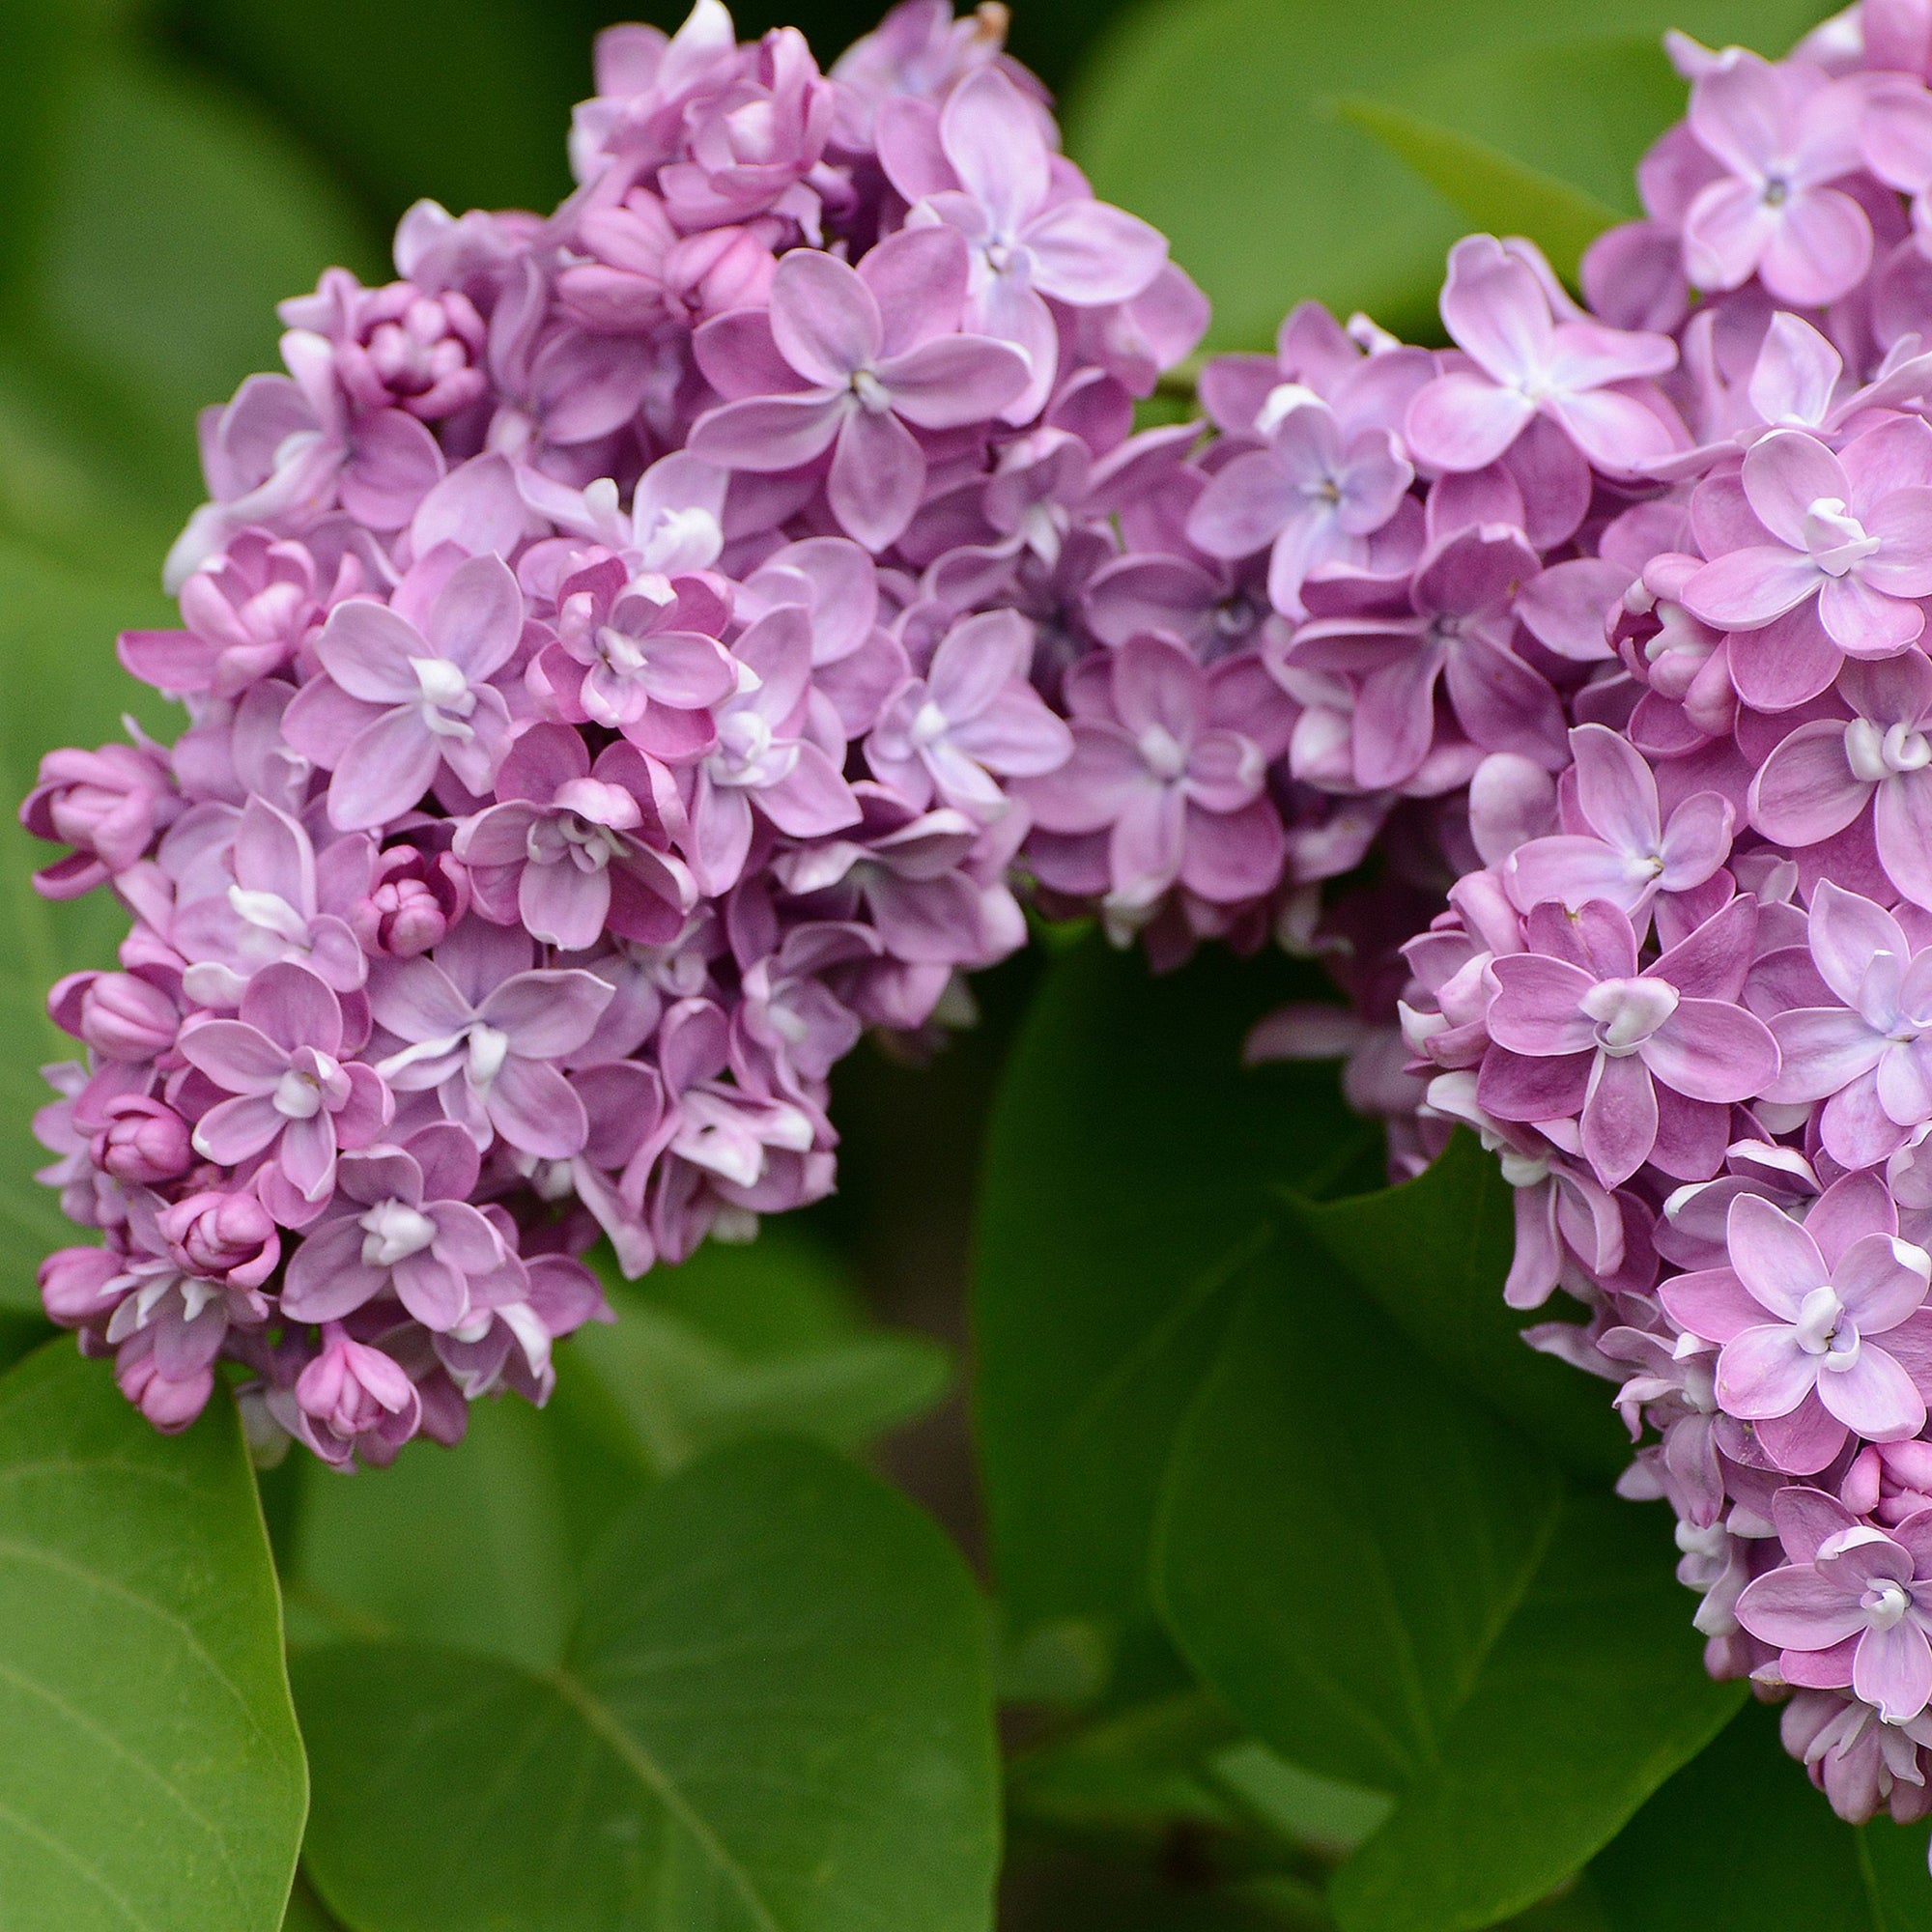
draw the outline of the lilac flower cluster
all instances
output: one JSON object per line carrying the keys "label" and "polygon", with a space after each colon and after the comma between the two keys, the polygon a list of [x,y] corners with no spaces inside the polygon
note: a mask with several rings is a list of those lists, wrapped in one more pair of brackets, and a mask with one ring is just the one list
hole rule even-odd
{"label": "lilac flower cluster", "polygon": [[1324,954],[1355,1009],[1289,1009],[1256,1029],[1254,1057],[1346,1056],[1350,1099],[1389,1121],[1395,1171],[1415,1173],[1462,1122],[1499,1152],[1518,1205],[1511,1303],[1530,1310],[1562,1287],[1590,1316],[1532,1330],[1536,1343],[1613,1380],[1638,1450],[1624,1491],[1670,1500],[1711,1669],[1788,1697],[1785,1739],[1847,1817],[1932,1812],[1932,4],[1866,0],[1776,63],[1671,39],[1691,105],[1640,169],[1647,218],[1602,237],[1583,261],[1579,305],[1530,243],[1472,236],[1452,250],[1439,309],[1453,348],[1429,352],[1305,304],[1283,325],[1276,355],[1216,358],[1199,382],[1210,427],[1140,438],[1130,466],[1057,447],[983,503],[1017,562],[993,592],[1048,627],[1036,679],[1067,718],[1074,749],[1055,771],[1011,780],[1034,823],[1021,857],[1048,908],[1087,909],[1170,964],[1209,935]]}
{"label": "lilac flower cluster", "polygon": [[961,1009],[956,978],[1024,941],[1008,869],[1030,821],[1013,789],[1061,766],[1074,738],[1037,692],[1042,610],[1005,589],[1054,582],[1056,489],[1098,511],[1133,486],[1133,403],[1195,345],[1207,311],[1152,229],[1097,200],[1064,156],[1038,86],[1001,53],[1002,8],[955,21],[944,0],[909,0],[826,74],[792,30],[741,45],[719,0],[701,0],[678,34],[612,28],[570,136],[577,189],[552,216],[412,209],[396,237],[397,282],[370,290],[340,270],[283,309],[285,374],[255,376],[201,424],[209,493],[167,561],[182,628],[123,637],[126,668],[188,708],[181,739],[51,753],[22,818],[71,852],[38,877],[55,897],[108,886],[134,917],[117,970],[75,974],[53,989],[51,1014],[86,1050],[38,1122],[68,1213],[105,1238],[46,1261],[43,1300],[159,1428],[185,1426],[228,1359],[265,1448],[296,1438],[334,1464],[387,1462],[411,1436],[460,1437],[469,1401],[506,1387],[544,1400],[554,1339],[607,1310],[581,1254],[604,1235],[630,1275],[828,1192],[835,1169],[826,1076],[868,1026],[913,1035]]}
{"label": "lilac flower cluster", "polygon": [[[1601,238],[1582,262],[1583,308],[1526,245],[1474,237],[1453,250],[1440,311],[1455,349],[1434,355],[1302,313],[1289,321],[1277,364],[1223,364],[1203,383],[1222,438],[1188,462],[1186,542],[1142,567],[1221,573],[1262,607],[1256,654],[1293,710],[1285,749],[1246,731],[1258,791],[1287,836],[1311,821],[1307,788],[1384,826],[1381,875],[1318,913],[1297,906],[1293,858],[1272,905],[1289,938],[1330,952],[1358,1005],[1350,1020],[1291,1009],[1257,1031],[1258,1055],[1350,1051],[1350,1092],[1391,1119],[1396,1170],[1412,1173],[1460,1122],[1499,1153],[1518,1211],[1510,1303],[1533,1310],[1562,1288],[1589,1316],[1531,1328],[1535,1344],[1610,1380],[1637,1449],[1623,1492],[1668,1499],[1710,1669],[1785,1699],[1784,1741],[1846,1818],[1932,1813],[1932,5],[1866,0],[1776,62],[1672,40],[1691,105],[1639,171],[1647,218]],[[1147,724],[1081,690],[1070,764],[1037,781],[1038,824],[1067,826],[1080,780],[1099,823],[1105,771],[1089,748],[1103,727],[1156,754]],[[1231,659],[1196,633],[1191,676],[1208,687]],[[1213,838],[1192,805],[1179,837]]]}

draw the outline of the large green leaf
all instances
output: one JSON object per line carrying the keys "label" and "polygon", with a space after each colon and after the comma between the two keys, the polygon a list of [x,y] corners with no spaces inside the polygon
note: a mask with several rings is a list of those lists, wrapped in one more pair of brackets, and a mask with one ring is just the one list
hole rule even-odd
{"label": "large green leaf", "polygon": [[1699,1752],[1743,1700],[1742,1686],[1714,1684],[1701,1672],[1698,1641],[1689,1623],[1690,1599],[1672,1577],[1672,1548],[1661,1514],[1599,1496],[1572,1499],[1544,1561],[1443,1736],[1440,1762],[1406,1795],[1387,1823],[1336,1876],[1331,1898],[1342,1932],[1461,1932],[1525,1909],[1575,1872],[1673,1771]]}
{"label": "large green leaf", "polygon": [[579,1564],[569,1532],[571,1505],[597,1502],[607,1525],[648,1481],[641,1471],[614,1469],[597,1450],[583,1456],[572,1414],[568,1362],[558,1396],[545,1412],[515,1399],[474,1404],[464,1442],[453,1452],[426,1439],[411,1444],[390,1469],[342,1474],[307,1459],[295,1471],[299,1496],[287,1562],[292,1641],[306,1643],[343,1634],[444,1643],[500,1656],[540,1670],[557,1662],[576,1611]]}
{"label": "large green leaf", "polygon": [[[1513,1193],[1495,1158],[1464,1130],[1424,1175],[1399,1187],[1325,1203],[1293,1203],[1296,1225],[1445,1372],[1556,1456],[1567,1467],[1587,1477],[1612,1479],[1629,1461],[1630,1440],[1613,1414],[1609,1388],[1581,1382],[1574,1367],[1529,1349],[1520,1338],[1525,1317],[1506,1305],[1500,1292],[1514,1250]],[[1534,1319],[1547,1319],[1558,1311],[1548,1307]]]}
{"label": "large green leaf", "polygon": [[1337,1875],[1332,1903],[1343,1932],[1465,1932],[1527,1909],[1590,1858],[1669,1774],[1709,1741],[1741,1694],[1705,1679],[1661,1522],[1605,1497],[1564,1497],[1551,1463],[1458,1391],[1378,1310],[1316,1269],[1287,1272],[1272,1255],[1251,1268],[1247,1298],[1178,1444],[1155,1560],[1169,1626],[1206,1680],[1268,1745],[1316,1772],[1396,1794],[1396,1809]]}
{"label": "large green leaf", "polygon": [[275,301],[312,287],[320,270],[334,262],[379,270],[382,259],[336,185],[268,121],[229,95],[161,62],[107,46],[79,67],[55,138],[48,212],[29,282],[39,321],[55,341],[174,423],[181,449],[192,453],[192,411],[225,398],[249,372],[277,366]]}
{"label": "large green leaf", "polygon": [[916,1925],[923,1932],[985,1932],[998,1845],[997,1787],[982,1610],[963,1565],[937,1530],[900,1498],[847,1463],[810,1443],[769,1441],[720,1452],[656,1488],[636,1504],[586,1584],[586,1608],[561,1668],[540,1673],[471,1654],[423,1647],[346,1645],[302,1654],[295,1673],[316,1776],[306,1863],[329,1907],[356,1932],[644,1931],[843,1932]]}
{"label": "large green leaf", "polygon": [[1444,1733],[1519,1605],[1556,1527],[1562,1496],[1550,1466],[1456,1395],[1378,1312],[1308,1272],[1283,1293],[1272,1256],[1243,1272],[1244,1302],[1177,1445],[1155,1557],[1163,1615],[1203,1676],[1259,1736],[1314,1772],[1390,1792],[1413,1784],[1441,1760]]}
{"label": "large green leaf", "polygon": [[589,1326],[557,1350],[558,1389],[543,1412],[514,1399],[474,1405],[466,1440],[455,1454],[425,1440],[410,1445],[390,1470],[343,1476],[306,1459],[292,1475],[298,1493],[287,1562],[299,1639],[344,1634],[459,1644],[541,1669],[556,1663],[577,1610],[581,1575],[614,1520],[646,1486],[708,1448],[760,1434],[809,1435],[835,1448],[855,1449],[920,1407],[945,1383],[945,1353],[920,1337],[866,1328],[838,1261],[808,1235],[778,1224],[748,1246],[708,1243],[680,1267],[657,1269],[638,1284],[609,1283],[618,1322]]}
{"label": "large green leaf", "polygon": [[1707,1750],[1663,1785],[1590,1869],[1614,1932],[1690,1932],[1733,1923],[1745,1905],[1751,1932],[1923,1932],[1932,1925],[1932,1880],[1926,1872],[1926,1827],[1901,1829],[1883,1819],[1857,1831],[1842,1824],[1781,1748],[1775,1711],[1748,1705]]}
{"label": "large green leaf", "polygon": [[224,1394],[184,1437],[162,1438],[121,1398],[104,1364],[82,1361],[66,1341],[50,1345],[0,1379],[0,1920],[14,1932],[272,1932],[280,1922],[303,1825],[306,1778],[284,1670],[276,1589],[239,1425]]}
{"label": "large green leaf", "polygon": [[[1631,209],[1628,174],[1647,143],[1681,110],[1683,97],[1655,44],[1665,27],[1679,26],[1716,43],[1739,39],[1776,52],[1827,11],[1813,0],[1599,0],[1582,21],[1533,0],[1472,0],[1435,8],[1387,0],[1148,0],[1110,34],[1073,96],[1067,146],[1103,194],[1155,222],[1216,304],[1215,344],[1258,348],[1293,301],[1313,296],[1345,312],[1361,306],[1402,331],[1431,330],[1444,252],[1472,217],[1440,188],[1475,192],[1466,144],[1460,178],[1435,166],[1435,185],[1336,107],[1342,98],[1364,99],[1618,209]],[[1492,170],[1485,218],[1504,217]],[[1578,26],[1603,41],[1577,44]],[[1634,56],[1633,39],[1654,49]]]}
{"label": "large green leaf", "polygon": [[1117,1627],[1146,1612],[1150,1528],[1173,1434],[1218,1345],[1240,1267],[1270,1241],[1281,1210],[1266,1190],[1281,1179],[1319,1193],[1321,1180],[1375,1171],[1379,1132],[1343,1108],[1332,1067],[1241,1067],[1238,1049],[1245,1028],[1287,993],[1318,990],[1278,961],[1245,963],[1208,952],[1170,979],[1153,979],[1138,955],[1113,952],[1094,938],[1056,961],[1037,993],[1005,1072],[988,1141],[976,1239],[977,1418],[997,1573],[1016,1637],[1045,1621],[1078,1618]]}

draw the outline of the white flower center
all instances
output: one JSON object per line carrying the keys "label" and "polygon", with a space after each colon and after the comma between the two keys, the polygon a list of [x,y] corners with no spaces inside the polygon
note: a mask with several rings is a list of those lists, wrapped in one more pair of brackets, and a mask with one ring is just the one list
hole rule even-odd
{"label": "white flower center", "polygon": [[392,1198],[378,1205],[359,1217],[358,1225],[366,1232],[360,1254],[365,1266],[387,1267],[430,1246],[437,1233],[434,1222],[418,1209]]}
{"label": "white flower center", "polygon": [[1597,1022],[1597,1044],[1609,1056],[1622,1058],[1637,1051],[1676,1010],[1680,995],[1665,981],[1638,978],[1604,980],[1584,994],[1579,1006],[1586,1016]]}
{"label": "white flower center", "polygon": [[477,698],[461,668],[445,658],[415,658],[410,660],[421,692],[420,711],[427,727],[435,734],[469,739],[473,734],[471,727],[463,722],[475,710]]}
{"label": "white flower center", "polygon": [[923,750],[945,736],[949,727],[949,719],[934,700],[928,697],[920,707],[912,723],[909,734],[914,750]]}
{"label": "white flower center", "polygon": [[1163,726],[1154,724],[1144,730],[1137,741],[1138,752],[1149,771],[1163,781],[1172,782],[1181,778],[1187,770],[1188,756],[1186,748]]}
{"label": "white flower center", "polygon": [[469,1028],[468,1039],[468,1072],[472,1088],[486,1092],[500,1070],[509,1053],[509,1040],[506,1032],[478,1021]]}
{"label": "white flower center", "polygon": [[1813,562],[1830,576],[1842,577],[1880,549],[1882,539],[1868,535],[1860,521],[1848,514],[1843,498],[1822,497],[1813,500],[1805,513],[1803,525],[1806,547]]}
{"label": "white flower center", "polygon": [[1869,1628],[1881,1632],[1891,1630],[1904,1618],[1913,1602],[1911,1594],[1902,1583],[1889,1578],[1876,1580],[1861,1596],[1861,1605],[1867,1613]]}
{"label": "white flower center", "polygon": [[[279,1078],[270,1101],[276,1111],[289,1120],[309,1120],[322,1111],[324,1100],[317,1081],[307,1074],[291,1067]],[[325,1079],[335,1072],[335,1063],[318,1053]]]}
{"label": "white flower center", "polygon": [[1823,1366],[1847,1370],[1857,1359],[1861,1342],[1855,1325],[1844,1320],[1843,1303],[1829,1283],[1809,1291],[1803,1299],[1794,1331],[1800,1347],[1808,1354],[1826,1357]]}
{"label": "white flower center", "polygon": [[850,388],[863,408],[873,414],[890,412],[891,400],[888,391],[869,369],[861,369],[853,372],[849,379]]}
{"label": "white flower center", "polygon": [[637,639],[611,624],[598,627],[594,637],[594,649],[605,668],[619,677],[631,677],[644,665],[645,659]]}
{"label": "white flower center", "polygon": [[705,568],[715,561],[723,548],[722,528],[713,513],[701,508],[660,509],[641,549],[642,567],[650,572]]}
{"label": "white flower center", "polygon": [[1891,775],[1920,771],[1932,763],[1932,744],[1922,732],[1901,722],[1883,728],[1874,721],[1857,717],[1845,726],[1845,755],[1853,775],[1861,781],[1876,784]]}

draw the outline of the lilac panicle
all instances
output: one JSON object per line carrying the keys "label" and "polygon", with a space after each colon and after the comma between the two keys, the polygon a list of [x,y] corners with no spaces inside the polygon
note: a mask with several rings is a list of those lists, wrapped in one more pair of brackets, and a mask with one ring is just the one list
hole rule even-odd
{"label": "lilac panicle", "polygon": [[[1057,712],[1051,582],[1076,598],[1096,541],[1167,444],[1131,436],[1132,407],[1206,327],[1206,307],[1151,227],[1098,201],[1060,151],[1043,90],[1001,51],[1004,12],[909,0],[826,74],[794,30],[741,43],[719,0],[700,0],[678,33],[611,28],[569,137],[577,189],[553,214],[410,210],[384,287],[336,270],[282,308],[284,373],[257,375],[201,423],[208,496],[167,559],[181,627],[124,636],[124,666],[187,708],[181,739],[50,753],[21,818],[65,853],[37,879],[51,897],[111,887],[133,920],[117,969],[63,980],[50,1009],[77,1045],[37,1122],[65,1208],[99,1241],[47,1259],[43,1299],[159,1428],[185,1427],[232,1361],[258,1444],[299,1442],[333,1465],[388,1462],[414,1435],[455,1441],[470,1401],[506,1390],[545,1400],[554,1339],[609,1312],[582,1255],[606,1236],[631,1275],[829,1192],[836,1173],[827,1076],[869,1026],[916,1036],[940,1026],[955,976],[1015,950],[1026,931],[1009,875],[1033,824],[1024,794],[1074,755],[1077,734]],[[1209,729],[1196,749],[1209,811],[1259,797],[1262,751],[1227,757]]]}
{"label": "lilac panicle", "polygon": [[[912,535],[934,558],[928,579],[1045,614],[1054,646],[1034,676],[1068,722],[1072,753],[1052,772],[1009,781],[1032,818],[1021,859],[1048,910],[1088,910],[1166,966],[1209,937],[1323,958],[1351,1008],[1290,1007],[1255,1028],[1250,1058],[1344,1058],[1348,1099],[1387,1123],[1393,1174],[1416,1174],[1460,1123],[1483,1136],[1515,1192],[1517,1245],[1506,1298],[1533,1310],[1562,1290],[1588,1317],[1531,1327],[1532,1343],[1613,1382],[1635,1448],[1624,1493],[1669,1500],[1709,1668],[1789,1699],[1783,1737],[1844,1816],[1932,1812],[1932,13],[1921,0],[1863,0],[1777,61],[1670,37],[1690,105],[1638,169],[1645,217],[1601,237],[1582,261],[1580,302],[1527,242],[1473,236],[1451,250],[1440,310],[1450,348],[1428,352],[1306,304],[1287,318],[1273,355],[1214,357],[1198,384],[1207,422],[1052,478],[1002,551],[983,484]],[[974,540],[991,591],[962,567]]]}

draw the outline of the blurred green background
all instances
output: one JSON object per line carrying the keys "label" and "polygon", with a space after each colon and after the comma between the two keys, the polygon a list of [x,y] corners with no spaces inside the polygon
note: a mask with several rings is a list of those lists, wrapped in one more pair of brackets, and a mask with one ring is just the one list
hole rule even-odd
{"label": "blurred green background", "polygon": [[[168,710],[120,676],[110,651],[116,629],[168,621],[157,583],[160,555],[199,497],[192,415],[275,357],[274,304],[335,261],[384,279],[388,230],[411,201],[547,207],[569,187],[562,144],[571,104],[589,91],[589,38],[614,16],[591,0],[0,0],[0,789],[17,798],[47,747],[112,737],[124,708],[171,736]],[[1630,169],[1682,107],[1683,90],[1657,45],[1667,25],[1780,52],[1822,10],[1802,0],[1016,0],[1009,44],[1064,97],[1069,150],[1107,195],[1160,224],[1216,304],[1215,346],[1264,347],[1290,302],[1313,295],[1428,340],[1444,248],[1471,225],[1537,235],[1567,272],[1590,234],[1636,212]],[[963,1301],[972,1194],[987,1094],[1037,968],[1029,956],[980,980],[981,1025],[923,1069],[864,1047],[839,1072],[835,1113],[844,1135],[839,1196],[802,1218],[840,1280],[855,1282],[873,1314],[966,1351]],[[43,1095],[35,1068],[63,1050],[42,1013],[44,988],[59,972],[109,959],[121,921],[112,904],[46,908],[26,886],[34,854],[7,812],[0,829],[0,1308],[31,1306],[35,1262],[71,1235],[29,1174],[42,1160],[24,1125]],[[1212,1860],[1185,1839],[1148,1847],[1136,1875],[1098,1882],[1078,1860],[1021,1861],[1010,1908],[1014,1926],[1179,1927]],[[877,1458],[978,1555],[978,1515],[962,1397],[885,1439]],[[824,63],[874,19],[871,0],[800,0],[738,11],[743,34],[786,20],[806,30]],[[693,1293],[663,1286],[660,1316],[698,1321]],[[724,1335],[748,1361],[765,1341]],[[682,9],[653,6],[645,16],[673,27]]]}

